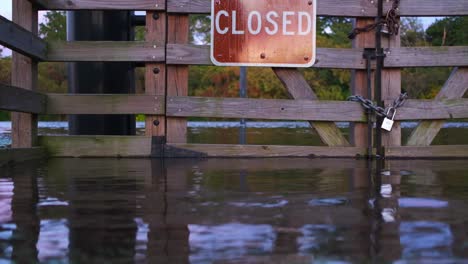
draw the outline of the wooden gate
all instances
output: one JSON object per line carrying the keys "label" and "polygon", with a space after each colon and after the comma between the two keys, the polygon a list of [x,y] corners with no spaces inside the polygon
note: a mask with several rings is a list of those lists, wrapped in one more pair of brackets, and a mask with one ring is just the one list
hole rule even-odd
{"label": "wooden gate", "polygon": [[[34,158],[45,150],[52,157],[272,157],[284,156],[305,157],[361,157],[366,155],[366,113],[356,102],[320,101],[297,69],[273,68],[275,73],[289,93],[291,100],[192,97],[188,95],[189,65],[211,65],[209,47],[189,44],[189,14],[210,14],[210,0],[133,0],[123,1],[101,0],[13,0],[13,22],[0,18],[0,42],[13,50],[12,86],[0,85],[0,109],[12,111],[12,149],[0,150],[0,161]],[[435,100],[408,100],[396,115],[396,126],[391,133],[385,133],[382,140],[387,158],[468,158],[468,146],[430,146],[446,119],[468,118],[468,100],[462,98],[468,88],[468,61],[468,47],[400,47],[399,36],[383,39],[386,55],[382,83],[383,100],[388,103],[401,93],[400,68],[413,67],[457,66]],[[106,95],[41,94],[35,91],[37,83],[37,64],[42,61],[76,62],[81,61],[102,61],[106,62],[125,61],[144,63],[146,94]],[[142,42],[87,42],[83,41],[47,43],[37,36],[37,10],[146,10],[146,40]],[[327,146],[218,145],[186,143],[187,117],[234,118],[280,120],[308,120]],[[146,114],[146,136],[53,136],[37,137],[37,114]],[[315,68],[331,68],[355,70],[352,93],[364,95],[366,64],[363,54],[364,48],[374,47],[374,32],[357,36],[352,49],[318,48]],[[356,18],[356,26],[373,22],[377,12],[377,1],[365,0],[318,0],[317,12],[319,16],[343,16]],[[468,15],[468,7],[465,0],[403,0],[399,9],[399,16],[453,16]],[[399,121],[421,120],[406,145],[402,147]],[[335,125],[334,121],[347,121],[355,124],[351,138],[347,139]],[[391,7],[391,1],[385,1],[385,11]]]}

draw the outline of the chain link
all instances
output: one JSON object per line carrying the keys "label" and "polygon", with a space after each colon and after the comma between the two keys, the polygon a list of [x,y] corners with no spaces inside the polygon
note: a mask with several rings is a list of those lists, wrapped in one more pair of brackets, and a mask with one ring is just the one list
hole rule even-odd
{"label": "chain link", "polygon": [[404,94],[400,94],[398,98],[393,101],[392,105],[386,108],[383,108],[374,103],[374,102],[359,95],[350,96],[347,100],[361,103],[362,106],[367,110],[369,110],[379,116],[384,117],[390,118],[391,117],[387,114],[391,114],[389,110],[393,109],[394,110],[395,110],[403,105],[408,96],[407,93],[402,93]]}
{"label": "chain link", "polygon": [[373,30],[379,26],[382,26],[382,32],[391,35],[398,35],[400,26],[398,19],[397,14],[399,7],[400,0],[393,0],[392,8],[386,14],[385,18],[380,18],[374,23],[367,25],[363,27],[356,27],[349,33],[348,38],[353,39],[359,34],[365,32],[369,32]]}

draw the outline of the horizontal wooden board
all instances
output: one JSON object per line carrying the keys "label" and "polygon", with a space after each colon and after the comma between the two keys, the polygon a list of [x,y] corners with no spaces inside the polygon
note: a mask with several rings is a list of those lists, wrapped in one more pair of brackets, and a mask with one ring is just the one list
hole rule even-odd
{"label": "horizontal wooden board", "polygon": [[46,113],[49,114],[148,114],[159,115],[164,114],[164,97],[155,95],[141,95],[119,94],[47,94],[47,102]]}
{"label": "horizontal wooden board", "polygon": [[[316,64],[312,67],[317,68],[333,68],[356,69],[365,69],[365,62],[362,58],[362,50],[354,49],[343,49],[321,48],[317,48],[317,57]],[[205,45],[179,44],[167,44],[167,64],[208,65],[213,65],[210,59],[210,47]]]}
{"label": "horizontal wooden board", "polygon": [[29,90],[21,88],[0,84],[0,109],[2,110],[18,112],[33,113],[37,114],[45,112],[46,100],[46,96],[43,94]]}
{"label": "horizontal wooden board", "polygon": [[165,10],[165,0],[28,0],[31,2],[38,4],[39,8],[43,10]]}
{"label": "horizontal wooden board", "polygon": [[433,67],[446,66],[450,67],[455,66],[468,66],[468,46],[455,46],[453,47],[413,47],[395,48],[387,49],[386,52],[387,57],[385,58],[384,67]]}
{"label": "horizontal wooden board", "polygon": [[46,153],[44,149],[44,148],[39,147],[36,147],[32,148],[0,148],[0,166],[11,163],[15,163],[33,160],[41,159],[46,157]]}
{"label": "horizontal wooden board", "polygon": [[412,146],[394,147],[390,147],[385,149],[385,154],[386,158],[401,158],[405,159],[428,158],[468,158],[468,145],[447,145],[443,146]]}
{"label": "horizontal wooden board", "polygon": [[238,158],[243,157],[298,157],[321,158],[334,158],[341,157],[354,158],[366,155],[366,148],[346,147],[332,147],[310,146],[290,146],[268,145],[226,145],[204,144],[168,144],[168,148],[165,149],[165,157],[194,157],[190,155],[193,154],[198,153],[200,157]]}
{"label": "horizontal wooden board", "polygon": [[[412,0],[410,1],[400,1],[399,14],[403,16],[447,16],[468,15],[468,6],[464,0],[447,0],[443,1],[437,0]],[[317,1],[317,12],[318,16],[331,16],[354,17],[375,17],[377,14],[377,1],[347,0],[328,0],[324,1]],[[168,0],[167,7],[168,12],[179,13],[211,13],[211,0]],[[385,5],[385,12],[391,8],[392,1],[384,1]]]}
{"label": "horizontal wooden board", "polygon": [[[366,155],[366,148],[344,147],[293,146],[241,145],[222,145],[200,144],[167,144],[164,150],[164,157],[224,157],[306,157],[310,158],[319,157],[339,157],[354,158]],[[137,136],[45,136],[40,138],[40,144],[47,149],[48,154],[52,157],[149,157],[151,154],[151,137]]]}
{"label": "horizontal wooden board", "polygon": [[10,21],[4,17],[0,15],[0,45],[2,45],[26,56],[41,60],[44,60],[46,56],[46,42],[41,39],[25,29]]}
{"label": "horizontal wooden board", "polygon": [[262,119],[273,120],[290,120],[323,121],[349,121],[366,122],[366,117],[362,107],[358,103],[352,102],[305,100],[284,100],[262,99],[225,98],[203,97],[180,97],[168,97],[166,110],[167,116],[180,117],[205,117],[228,118]]}
{"label": "horizontal wooden board", "polygon": [[137,41],[76,41],[72,42],[56,42],[48,43],[47,61],[68,61],[72,62],[87,61],[122,62],[163,62],[165,59],[165,50],[164,46],[156,45],[147,42]]}
{"label": "horizontal wooden board", "polygon": [[[404,47],[402,48],[394,48],[386,50],[385,67],[389,68],[400,67],[427,67],[450,66],[468,66],[468,47]],[[365,61],[362,56],[364,50],[358,49],[317,48],[316,64],[312,68],[331,68],[354,69],[366,69]],[[167,44],[167,64],[174,64],[203,65],[213,65],[210,59],[210,46],[183,44]]]}
{"label": "horizontal wooden board", "polygon": [[52,157],[149,157],[151,152],[151,137],[137,136],[45,136],[39,138],[40,145],[46,148],[48,154]]}
{"label": "horizontal wooden board", "polygon": [[407,100],[402,107],[398,109],[395,119],[398,120],[424,120],[447,119],[468,118],[468,99],[452,99],[448,100]]}

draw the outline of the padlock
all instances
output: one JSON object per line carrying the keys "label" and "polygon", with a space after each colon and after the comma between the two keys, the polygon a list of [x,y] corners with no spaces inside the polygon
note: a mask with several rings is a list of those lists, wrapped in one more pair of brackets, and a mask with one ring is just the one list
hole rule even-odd
{"label": "padlock", "polygon": [[387,35],[391,35],[388,25],[386,23],[382,25],[381,29],[381,33]]}
{"label": "padlock", "polygon": [[[396,114],[396,109],[392,108],[389,108],[386,114],[386,116],[383,121],[382,124],[381,128],[385,130],[390,132],[392,129],[394,122],[394,118]],[[392,109],[393,109],[393,114],[390,120],[388,117],[389,115]]]}

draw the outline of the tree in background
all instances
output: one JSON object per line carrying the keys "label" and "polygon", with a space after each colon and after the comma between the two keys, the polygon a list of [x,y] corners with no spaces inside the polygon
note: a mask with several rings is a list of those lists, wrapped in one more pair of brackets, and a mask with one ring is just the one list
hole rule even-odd
{"label": "tree in background", "polygon": [[49,41],[66,41],[66,13],[63,11],[50,11],[44,14],[44,22],[40,23],[39,28],[39,34],[44,40]]}
{"label": "tree in background", "polygon": [[468,46],[468,16],[462,16],[460,17],[448,17],[437,21],[430,26],[427,30],[427,36],[431,39],[432,45],[437,46]]}

